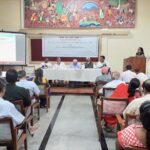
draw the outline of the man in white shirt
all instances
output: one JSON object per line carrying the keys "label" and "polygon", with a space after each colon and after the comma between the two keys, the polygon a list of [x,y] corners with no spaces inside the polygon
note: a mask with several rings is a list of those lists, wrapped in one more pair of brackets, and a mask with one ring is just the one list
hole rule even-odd
{"label": "man in white shirt", "polygon": [[9,117],[11,117],[13,122],[14,127],[22,123],[25,118],[15,107],[13,104],[8,101],[3,99],[2,97],[4,96],[5,92],[5,87],[6,85],[4,80],[0,78],[0,118]]}
{"label": "man in white shirt", "polygon": [[[59,69],[57,70],[62,69],[66,69],[66,64],[65,66],[64,62],[62,62],[60,57],[58,57],[56,61],[56,64],[54,64],[53,69]],[[52,83],[58,86],[60,86],[64,85],[67,81],[59,80],[56,80],[52,81]]]}
{"label": "man in white shirt", "polygon": [[139,69],[135,69],[136,77],[136,78],[140,80],[141,85],[142,85],[144,81],[148,79],[147,75],[142,72],[141,73]]}
{"label": "man in white shirt", "polygon": [[26,80],[26,72],[23,70],[19,71],[18,74],[19,82],[16,82],[16,85],[21,87],[25,87],[24,88],[29,90],[31,98],[33,96],[38,96],[40,93],[39,87],[34,83],[36,82]]}
{"label": "man in white shirt", "polygon": [[48,62],[49,60],[47,57],[44,62],[40,64],[40,67],[44,69],[51,68],[52,68],[52,64]]}
{"label": "man in white shirt", "polygon": [[58,57],[56,61],[57,61],[53,68],[56,69],[65,69],[66,67],[67,66],[63,63],[65,62],[62,62],[60,57]]}
{"label": "man in white shirt", "polygon": [[123,113],[124,119],[127,113],[133,115],[139,115],[140,113],[139,114],[139,109],[142,103],[146,101],[150,101],[150,79],[146,80],[143,84],[144,96],[140,98],[135,99],[130,103],[128,105],[124,111]]}
{"label": "man in white shirt", "polygon": [[101,55],[100,57],[100,61],[96,64],[96,68],[101,68],[106,66],[106,67],[110,68],[109,64],[108,63],[105,59],[105,56]]}
{"label": "man in white shirt", "polygon": [[127,83],[129,83],[132,78],[136,78],[136,73],[132,71],[132,69],[131,65],[127,65],[126,67],[126,71],[122,72],[120,76],[120,80],[125,81]]}

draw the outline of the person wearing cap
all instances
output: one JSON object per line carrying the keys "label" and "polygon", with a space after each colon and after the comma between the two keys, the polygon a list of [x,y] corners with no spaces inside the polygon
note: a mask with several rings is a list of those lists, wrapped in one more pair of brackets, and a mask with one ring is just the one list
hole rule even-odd
{"label": "person wearing cap", "polygon": [[102,88],[105,82],[106,83],[111,81],[111,77],[110,70],[108,67],[102,67],[101,71],[101,75],[97,77],[95,83],[98,85],[98,89]]}

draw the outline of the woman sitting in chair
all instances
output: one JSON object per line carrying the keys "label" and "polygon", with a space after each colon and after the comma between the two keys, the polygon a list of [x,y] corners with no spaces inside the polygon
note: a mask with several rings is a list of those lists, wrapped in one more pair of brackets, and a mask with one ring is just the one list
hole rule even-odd
{"label": "woman sitting in chair", "polygon": [[141,124],[133,124],[129,126],[121,131],[118,132],[117,137],[117,141],[116,146],[117,150],[124,150],[122,149],[133,147],[133,146],[138,147],[144,147],[148,149],[149,150],[150,148],[150,116],[150,101],[147,101],[143,103],[140,108],[140,118]]}
{"label": "woman sitting in chair", "polygon": [[[38,68],[35,72],[35,78],[32,80],[39,86],[40,92],[40,94],[42,94],[46,91],[44,91],[45,85],[46,87],[50,87],[50,86],[47,79],[46,78],[43,74],[43,70],[40,68]],[[41,107],[45,107],[46,103],[46,102],[45,98],[41,97],[40,98],[41,102],[40,100],[40,105]]]}
{"label": "woman sitting in chair", "polygon": [[[140,85],[140,81],[136,78],[134,78],[130,81],[129,85],[121,83],[121,84],[117,86],[117,87],[113,93],[110,97],[111,98],[123,98],[128,99],[128,101],[129,103],[136,98],[142,97],[141,96],[141,94],[139,90],[137,92],[137,88],[138,89]],[[116,124],[116,118],[115,116],[105,115],[104,118],[105,123],[106,123],[105,127],[106,131],[112,131]],[[119,102],[117,103],[121,103],[116,106],[119,107],[115,109],[118,109],[118,111],[122,109],[122,102]],[[109,109],[109,106],[111,109],[111,103],[105,108]]]}
{"label": "woman sitting in chair", "polygon": [[33,81],[38,85],[43,84],[47,84],[48,82],[45,76],[43,76],[43,70],[40,68],[38,68],[35,72],[35,78],[34,76]]}

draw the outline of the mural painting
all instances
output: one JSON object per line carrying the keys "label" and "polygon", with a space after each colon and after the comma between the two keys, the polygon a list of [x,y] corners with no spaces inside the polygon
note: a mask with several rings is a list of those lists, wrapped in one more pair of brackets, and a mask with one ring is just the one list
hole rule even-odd
{"label": "mural painting", "polygon": [[82,28],[131,28],[135,27],[135,16],[136,0],[24,0],[24,27],[27,28]]}

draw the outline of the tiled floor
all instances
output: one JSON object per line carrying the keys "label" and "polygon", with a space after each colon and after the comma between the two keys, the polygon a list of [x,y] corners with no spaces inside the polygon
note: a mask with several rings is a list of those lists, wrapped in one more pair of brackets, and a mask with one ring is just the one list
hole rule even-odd
{"label": "tiled floor", "polygon": [[[45,109],[41,109],[41,116],[40,120],[35,124],[39,127],[33,137],[28,136],[28,150],[101,150],[101,145],[98,139],[97,126],[96,128],[95,118],[92,105],[91,98],[90,96],[78,95],[67,95],[63,98],[61,94],[56,96],[51,96],[51,107],[48,113],[47,113]],[[112,138],[106,138],[106,142],[107,144],[108,150],[115,150],[115,140]],[[4,150],[5,149],[0,148],[0,150]]]}

